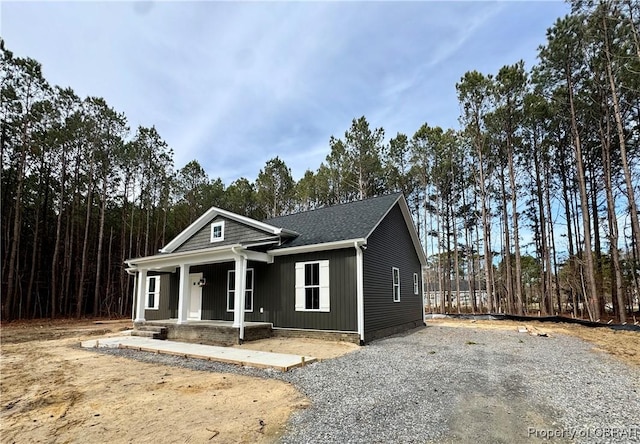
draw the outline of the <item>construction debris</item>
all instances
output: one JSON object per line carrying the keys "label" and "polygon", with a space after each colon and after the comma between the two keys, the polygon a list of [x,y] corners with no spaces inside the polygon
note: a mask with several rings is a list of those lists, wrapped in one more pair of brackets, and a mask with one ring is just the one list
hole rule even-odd
{"label": "construction debris", "polygon": [[530,325],[527,325],[523,326],[519,326],[518,328],[518,332],[521,333],[528,333],[533,336],[548,337],[549,337],[548,333],[542,331]]}

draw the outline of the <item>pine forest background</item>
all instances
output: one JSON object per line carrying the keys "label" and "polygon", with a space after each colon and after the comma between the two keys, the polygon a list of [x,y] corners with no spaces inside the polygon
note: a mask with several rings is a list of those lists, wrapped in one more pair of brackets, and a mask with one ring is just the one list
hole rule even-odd
{"label": "pine forest background", "polygon": [[270,159],[254,180],[242,177],[229,184],[208,176],[196,159],[177,169],[173,160],[173,152],[154,127],[129,128],[126,116],[98,97],[79,98],[72,89],[49,85],[37,61],[15,55],[1,43],[1,201],[2,319],[130,315],[133,279],[125,272],[125,259],[153,254],[212,205],[258,219],[400,191],[406,196],[429,260],[425,276],[429,310],[443,312],[459,311],[560,314],[625,322],[638,306],[640,266],[640,229],[636,196],[640,191],[640,2],[629,1],[573,2],[573,13],[559,20],[548,30],[546,43],[539,48],[538,63],[528,70],[520,60],[493,73],[467,72],[455,85],[461,110],[460,131],[424,124],[412,134],[386,134],[383,128],[371,128],[365,116],[353,120],[343,136],[329,138],[327,159],[314,171],[308,170],[297,183],[283,159]]}

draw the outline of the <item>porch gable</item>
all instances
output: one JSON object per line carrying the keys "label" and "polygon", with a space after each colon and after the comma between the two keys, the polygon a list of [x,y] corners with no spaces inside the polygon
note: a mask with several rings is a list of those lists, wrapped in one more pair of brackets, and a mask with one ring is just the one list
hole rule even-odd
{"label": "porch gable", "polygon": [[[174,250],[174,252],[180,252],[193,251],[213,247],[217,247],[240,244],[248,244],[266,242],[278,243],[279,236],[265,230],[261,230],[219,215],[206,224]],[[217,232],[221,234],[220,240],[212,240],[212,234],[213,226],[217,227]]]}

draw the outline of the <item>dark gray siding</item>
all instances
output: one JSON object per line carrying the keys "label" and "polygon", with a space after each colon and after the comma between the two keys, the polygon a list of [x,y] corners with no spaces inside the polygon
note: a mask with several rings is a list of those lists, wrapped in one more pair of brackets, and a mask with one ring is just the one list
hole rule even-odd
{"label": "dark gray siding", "polygon": [[[149,272],[147,276],[153,276],[160,275],[160,293],[159,306],[158,310],[145,310],[145,320],[159,320],[173,318],[177,317],[177,287],[172,277],[176,274],[164,273],[159,273]],[[143,283],[146,289],[146,282]]]}
{"label": "dark gray siding", "polygon": [[[250,261],[247,268],[254,268],[254,289],[253,312],[245,312],[245,321],[270,322],[276,327],[349,331],[357,331],[357,317],[355,249],[350,248],[341,250],[276,257],[273,264],[258,263]],[[330,286],[330,312],[295,312],[295,263],[314,260],[329,260]],[[228,271],[235,268],[235,262],[228,262],[190,267],[190,273],[202,273],[207,283],[202,289],[202,319],[233,320],[233,312],[227,312],[227,281]],[[148,320],[176,318],[179,281],[179,272],[163,275],[160,305],[162,310],[146,311]]]}
{"label": "dark gray siding", "polygon": [[[421,265],[417,254],[414,248],[409,232],[398,204],[396,204],[374,231],[368,239],[367,248],[363,253],[363,277],[365,313],[364,317],[365,331],[365,340],[369,340],[376,336],[375,332],[422,320],[421,275]],[[397,267],[400,271],[400,289],[401,293],[400,302],[393,302],[392,267]],[[413,278],[413,273],[418,273],[420,290],[418,295],[414,295]]]}
{"label": "dark gray siding", "polygon": [[[276,257],[273,264],[256,264],[256,288],[254,298],[254,314],[247,313],[246,320],[265,321],[271,322],[277,327],[347,331],[357,331],[355,248]],[[295,310],[295,263],[315,260],[329,260],[330,300],[330,312],[300,312]],[[260,313],[260,306],[265,313]]]}
{"label": "dark gray siding", "polygon": [[[233,312],[227,312],[227,297],[228,271],[235,269],[235,262],[225,262],[227,263],[210,264],[191,267],[190,273],[203,273],[203,277],[207,279],[207,284],[203,287],[202,300],[202,319],[205,320],[211,319],[232,321],[234,316]],[[274,268],[268,264],[256,263],[249,261],[248,268],[254,268],[254,291],[253,312],[245,312],[245,321],[250,321],[273,322],[269,318],[269,312],[265,307],[267,305],[267,293],[262,285],[258,289],[258,283],[264,281],[264,276],[268,273],[273,272]],[[260,307],[263,307],[263,313],[260,313]]]}
{"label": "dark gray siding", "polygon": [[228,270],[236,268],[234,262],[227,262],[225,263],[210,264],[191,267],[190,273],[203,273],[203,277],[206,278],[207,283],[202,289],[202,305],[201,318],[204,320],[233,320],[233,313],[226,313],[226,300],[227,294],[226,290]]}
{"label": "dark gray siding", "polygon": [[[176,252],[189,251],[219,246],[230,245],[268,237],[274,235],[247,226],[226,218],[218,216],[200,230],[174,251]],[[210,243],[211,227],[212,222],[225,221],[224,234],[224,240],[219,242]]]}

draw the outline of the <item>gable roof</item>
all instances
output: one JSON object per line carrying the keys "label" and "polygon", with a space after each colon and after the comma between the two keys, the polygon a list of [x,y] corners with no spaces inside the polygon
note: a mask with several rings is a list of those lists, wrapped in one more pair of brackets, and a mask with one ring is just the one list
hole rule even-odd
{"label": "gable roof", "polygon": [[281,244],[273,246],[270,250],[275,254],[280,249],[284,255],[284,250],[290,248],[299,249],[314,245],[328,249],[330,244],[341,244],[354,241],[364,242],[396,204],[398,204],[411,237],[417,255],[422,264],[426,265],[426,257],[414,226],[408,206],[402,193],[395,193],[358,201],[336,205],[260,221],[214,207],[210,209],[161,249],[159,253],[172,253],[206,225],[218,216],[222,216],[281,238]]}
{"label": "gable roof", "polygon": [[254,228],[263,231],[268,234],[287,236],[297,236],[298,233],[261,222],[254,219],[236,214],[216,207],[212,207],[184,230],[160,250],[160,253],[172,253],[206,225],[218,216],[222,216],[240,223]]}
{"label": "gable roof", "polygon": [[267,224],[286,228],[300,233],[300,235],[283,244],[281,248],[294,247],[332,242],[352,239],[364,239],[368,236],[399,198],[402,195],[398,193],[326,207],[265,220]]}
{"label": "gable roof", "polygon": [[273,246],[272,251],[282,249],[332,243],[348,240],[366,240],[394,206],[398,204],[401,210],[417,254],[422,264],[426,264],[426,258],[405,199],[402,193],[394,193],[364,200],[347,203],[269,219],[263,222],[271,225],[285,228],[300,233],[297,237],[288,240],[277,247]]}

